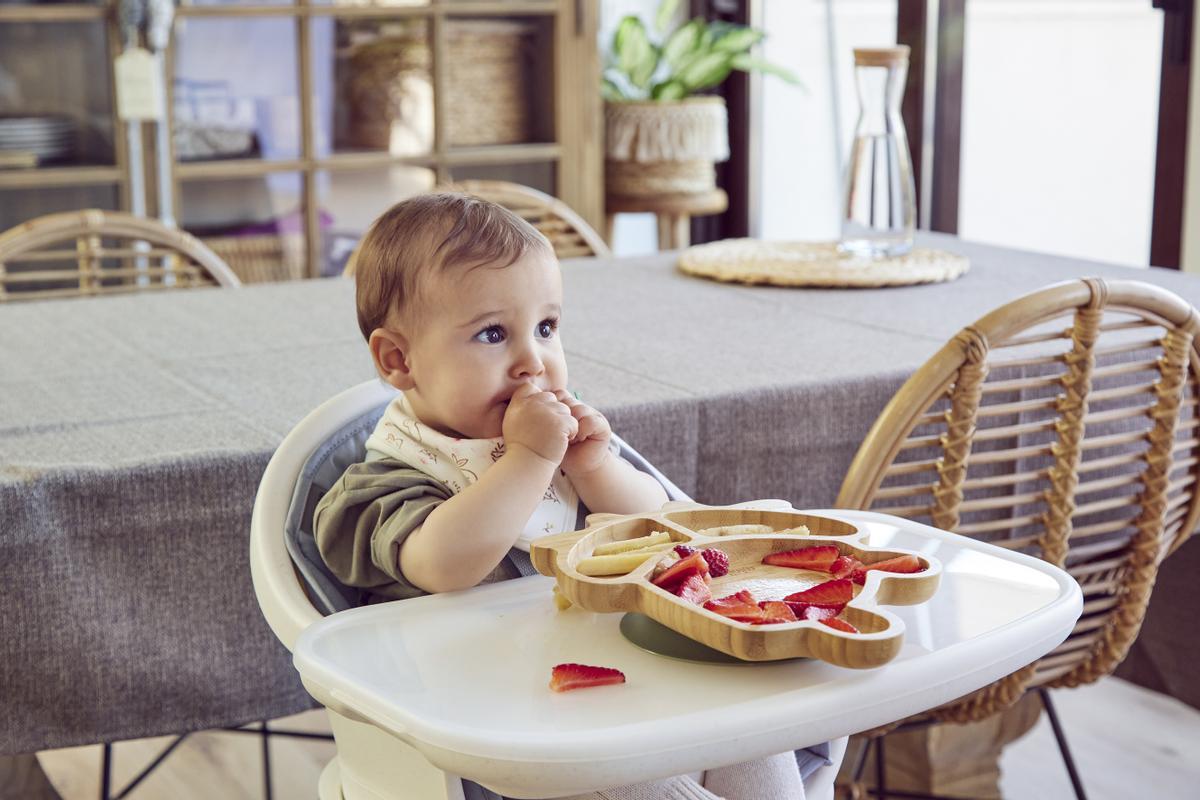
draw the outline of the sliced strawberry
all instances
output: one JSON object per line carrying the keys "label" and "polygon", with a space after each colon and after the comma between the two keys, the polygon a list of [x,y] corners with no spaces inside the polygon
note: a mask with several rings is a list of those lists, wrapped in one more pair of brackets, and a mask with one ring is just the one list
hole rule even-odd
{"label": "sliced strawberry", "polygon": [[860,633],[853,625],[842,619],[835,617],[825,619],[821,619],[820,622],[834,629],[848,633]]}
{"label": "sliced strawberry", "polygon": [[687,545],[681,544],[673,548],[674,552],[679,555],[680,558],[684,558],[691,555],[697,551],[696,548]]}
{"label": "sliced strawberry", "polygon": [[790,601],[784,601],[799,619],[819,621],[837,616],[843,609],[844,605],[821,605]]}
{"label": "sliced strawberry", "polygon": [[924,571],[925,568],[917,557],[913,555],[903,555],[872,564],[866,565],[854,571],[852,577],[854,582],[861,585],[865,582],[866,572],[874,570],[902,574],[910,574]]}
{"label": "sliced strawberry", "polygon": [[777,566],[828,572],[831,564],[839,557],[839,552],[836,546],[830,545],[809,547],[769,554],[762,559],[762,563]]}
{"label": "sliced strawberry", "polygon": [[553,691],[560,692],[582,688],[622,683],[626,681],[625,675],[617,669],[573,663],[565,663],[554,666],[552,670],[552,677],[549,686]]}
{"label": "sliced strawberry", "polygon": [[722,550],[715,548],[709,548],[700,551],[707,562],[709,567],[709,572],[712,577],[721,577],[728,574],[730,562],[728,555]]}
{"label": "sliced strawberry", "polygon": [[684,600],[699,605],[705,604],[713,597],[705,577],[698,574],[693,574],[685,580],[676,588],[675,593]]}
{"label": "sliced strawberry", "polygon": [[670,591],[674,591],[676,587],[693,575],[708,575],[709,571],[707,562],[700,553],[697,552],[680,560],[652,580],[654,584]]}
{"label": "sliced strawberry", "polygon": [[704,608],[726,617],[745,622],[753,622],[764,617],[763,611],[748,590],[743,589],[735,594],[704,603]]}
{"label": "sliced strawberry", "polygon": [[853,589],[851,581],[846,579],[834,579],[809,589],[786,596],[784,600],[827,606],[848,603],[853,597]]}
{"label": "sliced strawberry", "polygon": [[792,622],[797,621],[797,617],[787,603],[780,601],[765,601],[759,604],[762,614],[762,619],[754,621],[754,624],[772,624]]}
{"label": "sliced strawberry", "polygon": [[853,557],[849,556],[841,556],[834,561],[830,567],[830,571],[834,578],[847,578],[852,576],[856,570],[862,569],[863,565],[860,561]]}

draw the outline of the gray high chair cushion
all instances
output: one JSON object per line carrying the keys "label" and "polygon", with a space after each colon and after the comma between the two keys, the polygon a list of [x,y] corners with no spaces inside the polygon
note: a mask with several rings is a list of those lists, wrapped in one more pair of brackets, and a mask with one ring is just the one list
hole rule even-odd
{"label": "gray high chair cushion", "polygon": [[[341,583],[327,567],[318,550],[313,530],[313,513],[319,501],[350,465],[363,461],[366,457],[365,444],[387,406],[387,402],[348,422],[313,452],[305,463],[297,480],[286,521],[285,544],[293,561],[304,580],[315,603],[327,614],[365,604],[368,593]],[[690,500],[685,494],[635,450],[614,434],[613,440],[619,447],[619,454],[640,470],[651,475],[662,484],[671,500]],[[523,576],[535,574],[527,553],[515,549],[510,551],[509,558]],[[580,508],[580,522],[587,513],[586,508]]]}
{"label": "gray high chair cushion", "polygon": [[[350,465],[363,461],[366,456],[366,442],[387,407],[386,402],[342,426],[312,453],[305,463],[297,480],[285,524],[285,544],[294,564],[306,583],[313,601],[327,614],[365,604],[368,593],[341,583],[326,566],[318,551],[313,530],[313,513],[319,501]],[[635,450],[614,434],[612,439],[619,445],[619,454],[640,470],[651,475],[662,484],[670,500],[689,501],[689,497]],[[805,750],[797,750],[796,755],[801,774],[805,778],[818,768],[828,763],[829,745],[825,743]],[[500,800],[500,796],[470,781],[463,780],[465,800]],[[514,549],[508,555],[522,575],[535,574],[527,553]],[[581,508],[580,521],[586,513],[586,509]]]}

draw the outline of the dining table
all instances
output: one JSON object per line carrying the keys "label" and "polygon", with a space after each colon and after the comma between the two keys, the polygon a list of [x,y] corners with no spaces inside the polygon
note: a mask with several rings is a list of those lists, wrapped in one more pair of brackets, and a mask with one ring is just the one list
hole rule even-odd
{"label": "dining table", "polygon": [[[313,706],[284,647],[275,639],[258,609],[249,573],[248,534],[256,488],[273,451],[296,423],[325,399],[375,374],[355,316],[353,282],[329,279],[94,298],[0,304],[0,651],[0,755],[198,730],[286,716]],[[897,387],[961,328],[1003,303],[1057,281],[1088,276],[1147,280],[1200,305],[1200,277],[1165,269],[1137,268],[1000,247],[924,232],[917,243],[968,257],[970,271],[951,282],[872,289],[782,288],[714,282],[679,273],[675,253],[563,261],[565,303],[560,327],[573,391],[608,417],[613,429],[698,502],[718,505],[763,498],[783,498],[797,508],[829,508],[859,444]],[[1190,680],[1200,653],[1200,597],[1190,588],[1200,566],[1200,546],[1191,540],[1164,564],[1140,638],[1120,674],[1200,708],[1200,687]]]}

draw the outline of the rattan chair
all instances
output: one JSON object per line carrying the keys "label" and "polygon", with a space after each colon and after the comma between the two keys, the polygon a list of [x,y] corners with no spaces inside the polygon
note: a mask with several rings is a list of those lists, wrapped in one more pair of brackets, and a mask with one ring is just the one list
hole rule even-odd
{"label": "rattan chair", "polygon": [[611,255],[611,251],[600,235],[570,207],[559,199],[532,188],[511,182],[484,180],[465,180],[448,185],[444,188],[476,196],[507,208],[522,217],[549,239],[558,258],[562,259],[575,257]]}
{"label": "rattan chair", "polygon": [[97,295],[206,286],[240,286],[240,281],[220,257],[190,234],[157,221],[119,212],[92,209],[42,216],[0,233],[0,302]]}
{"label": "rattan chair", "polygon": [[[1163,289],[1142,282],[1089,279],[1054,285],[1005,305],[962,330],[902,386],[867,435],[840,489],[837,507],[886,512],[1035,555],[1068,570],[1084,589],[1084,612],[1069,638],[1045,657],[983,689],[902,725],[978,721],[1011,707],[1028,690],[1037,690],[1047,711],[1078,797],[1084,793],[1046,689],[1087,684],[1113,672],[1137,636],[1160,562],[1189,536],[1197,522],[1198,390],[1197,312],[1186,301]],[[866,751],[893,727],[871,731],[858,759],[851,796],[861,796]]]}

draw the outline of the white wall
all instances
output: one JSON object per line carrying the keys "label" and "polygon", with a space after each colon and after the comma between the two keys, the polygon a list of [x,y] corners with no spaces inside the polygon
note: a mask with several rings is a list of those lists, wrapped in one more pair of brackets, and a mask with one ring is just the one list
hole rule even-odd
{"label": "white wall", "polygon": [[1162,28],[1161,13],[1151,9],[1150,0],[973,0],[967,4],[963,104],[959,232],[964,238],[1143,267],[1149,263]]}
{"label": "white wall", "polygon": [[[751,225],[755,235],[772,240],[813,240],[836,239],[840,231],[842,167],[857,116],[858,104],[855,93],[852,48],[895,44],[896,0],[839,0],[831,5],[836,62],[831,74],[827,6],[825,0],[763,0],[764,27],[768,36],[763,45],[763,58],[791,69],[806,84],[803,90],[767,76],[762,79],[762,125],[756,133],[761,147],[760,217],[757,226]],[[834,98],[839,108],[835,125]]]}

